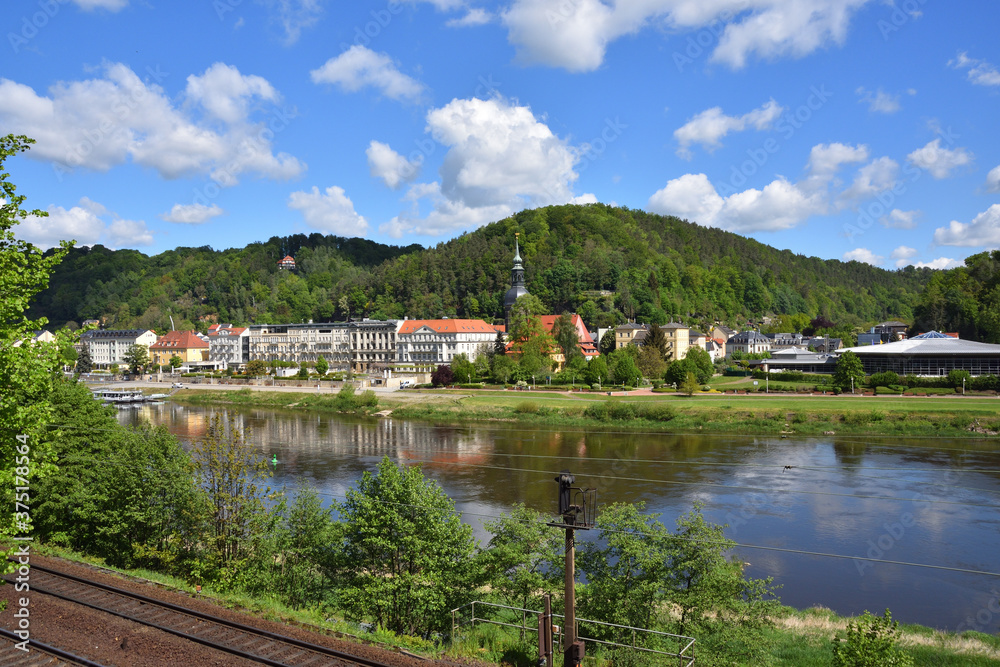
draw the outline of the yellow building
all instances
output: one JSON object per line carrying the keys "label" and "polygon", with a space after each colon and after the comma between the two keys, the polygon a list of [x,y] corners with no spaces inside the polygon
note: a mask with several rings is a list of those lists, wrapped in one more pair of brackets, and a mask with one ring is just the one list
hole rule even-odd
{"label": "yellow building", "polygon": [[680,323],[672,322],[660,326],[667,343],[667,361],[673,361],[683,359],[691,345],[690,336],[690,330],[687,326]]}
{"label": "yellow building", "polygon": [[196,331],[172,331],[158,338],[156,342],[150,345],[149,352],[152,363],[161,366],[168,365],[171,358],[177,356],[185,363],[197,363],[209,361],[209,343],[198,335]]}

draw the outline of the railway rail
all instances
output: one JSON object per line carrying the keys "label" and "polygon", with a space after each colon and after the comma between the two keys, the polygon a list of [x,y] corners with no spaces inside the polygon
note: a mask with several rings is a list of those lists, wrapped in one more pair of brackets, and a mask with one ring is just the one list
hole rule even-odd
{"label": "railway rail", "polygon": [[357,667],[393,667],[388,664],[264,630],[108,585],[91,581],[46,567],[32,564],[31,590],[35,592],[55,597],[136,622],[260,664],[275,667]]}
{"label": "railway rail", "polygon": [[42,643],[31,639],[29,652],[19,651],[16,646],[21,640],[17,635],[0,627],[0,661],[0,667],[105,667],[103,665],[59,648]]}

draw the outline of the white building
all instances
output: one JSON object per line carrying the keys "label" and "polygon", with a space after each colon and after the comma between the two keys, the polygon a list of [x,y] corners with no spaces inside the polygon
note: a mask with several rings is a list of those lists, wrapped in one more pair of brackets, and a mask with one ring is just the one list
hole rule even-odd
{"label": "white building", "polygon": [[481,345],[495,343],[497,328],[481,320],[455,319],[438,319],[436,320],[405,320],[396,335],[397,343],[397,361],[401,364],[427,365],[448,364],[459,354],[465,354],[470,361],[475,360]]}
{"label": "white building", "polygon": [[304,324],[252,325],[248,328],[248,360],[277,361],[285,361],[299,364],[304,361],[308,363],[315,363],[319,356],[323,356],[333,370],[347,370],[351,362],[351,348],[350,323],[308,323]]}
{"label": "white building", "polygon": [[745,354],[758,354],[771,351],[771,341],[765,336],[755,331],[744,331],[737,334],[728,340],[726,344],[726,356],[729,357],[735,352],[741,352]]}
{"label": "white building", "polygon": [[249,329],[245,327],[233,327],[229,325],[224,325],[217,328],[211,328],[208,334],[209,350],[209,360],[215,363],[217,368],[227,368],[241,366],[249,362],[249,344],[250,340]]}
{"label": "white building", "polygon": [[132,345],[143,345],[148,348],[158,340],[156,334],[150,330],[132,329],[134,330],[93,330],[84,332],[81,336],[81,343],[87,345],[92,362],[97,367],[109,367],[114,364],[124,364],[123,357]]}

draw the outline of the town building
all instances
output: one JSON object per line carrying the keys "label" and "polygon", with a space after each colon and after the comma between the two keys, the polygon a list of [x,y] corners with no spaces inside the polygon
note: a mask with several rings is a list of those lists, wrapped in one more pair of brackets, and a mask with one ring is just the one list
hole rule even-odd
{"label": "town building", "polygon": [[765,335],[771,342],[771,351],[800,347],[804,347],[803,340],[803,335],[800,333],[770,333]]}
{"label": "town building", "polygon": [[735,335],[728,340],[726,346],[726,353],[727,357],[731,357],[734,352],[739,352],[745,354],[759,354],[771,351],[771,343],[768,338],[756,331],[744,331]]}
{"label": "town building", "polygon": [[497,328],[482,320],[458,319],[438,319],[434,320],[404,320],[396,335],[397,347],[396,361],[400,364],[427,365],[449,364],[458,354],[465,354],[470,361],[476,360],[482,345],[492,346],[496,338]]}
{"label": "town building", "polygon": [[317,323],[309,322],[300,324],[277,324],[251,325],[248,329],[247,360],[275,361],[290,362],[298,365],[304,362],[315,363],[319,356],[323,356],[331,369],[345,371],[351,368],[352,359],[351,344],[351,323]]}
{"label": "town building", "polygon": [[185,331],[171,331],[157,339],[149,348],[149,355],[153,364],[161,366],[169,365],[170,359],[175,356],[180,358],[183,366],[190,368],[194,366],[206,367],[211,366],[209,356],[210,346],[207,337],[192,330]]}
{"label": "town building", "polygon": [[[598,347],[582,320],[578,314],[571,315],[573,325],[576,330],[578,339],[578,347],[585,360],[589,362],[593,358],[599,355]],[[553,315],[540,316],[541,323],[547,332],[552,333],[556,322],[559,316]],[[550,356],[557,364],[557,369],[561,369],[565,364],[566,359],[561,349],[556,349]]]}
{"label": "town building", "polygon": [[125,355],[133,345],[142,345],[151,349],[158,339],[154,331],[141,329],[132,329],[128,330],[90,330],[83,333],[80,338],[81,344],[86,345],[94,366],[100,368],[107,368],[116,364],[123,364]]}
{"label": "town building", "polygon": [[296,270],[296,264],[294,258],[287,254],[283,259],[279,260],[277,264],[280,271],[281,270]]}
{"label": "town building", "polygon": [[524,269],[522,260],[519,253],[518,238],[519,234],[515,232],[515,254],[513,264],[511,271],[511,285],[505,294],[504,301],[504,319],[505,331],[509,333],[511,330],[511,312],[514,305],[518,298],[528,295],[529,293],[525,286]]}
{"label": "town building", "polygon": [[33,343],[53,343],[56,339],[55,335],[46,330],[34,330],[30,337],[18,340],[13,343],[13,347],[20,347],[24,342]]}
{"label": "town building", "polygon": [[929,332],[923,335],[896,342],[837,350],[841,354],[849,350],[860,358],[867,374],[886,371],[892,371],[900,375],[935,376],[946,376],[950,370],[967,370],[972,376],[989,375],[1000,375],[1000,345],[964,340],[945,335]]}
{"label": "town building", "polygon": [[641,346],[643,343],[648,332],[648,326],[644,324],[638,324],[631,322],[619,326],[615,328],[615,336],[616,344],[615,349],[620,349],[629,345]]}
{"label": "town building", "polygon": [[230,323],[210,326],[208,333],[209,345],[209,360],[216,363],[217,367],[222,369],[240,367],[246,364],[249,360],[249,329],[245,327],[233,327]]}
{"label": "town building", "polygon": [[359,322],[351,322],[349,327],[351,358],[351,366],[354,371],[361,372],[383,371],[389,369],[395,364],[397,351],[397,333],[404,320],[389,320],[383,321],[365,319]]}
{"label": "town building", "polygon": [[801,347],[790,347],[771,352],[770,359],[749,362],[751,367],[759,368],[765,372],[796,371],[813,374],[831,374],[835,371],[837,355],[813,352]]}
{"label": "town building", "polygon": [[664,334],[667,344],[667,362],[683,359],[686,355],[688,350],[693,344],[690,339],[690,328],[680,323],[670,322],[659,327]]}
{"label": "town building", "polygon": [[841,338],[836,338],[820,336],[803,337],[801,345],[818,353],[828,354],[832,354],[842,347],[843,342]]}

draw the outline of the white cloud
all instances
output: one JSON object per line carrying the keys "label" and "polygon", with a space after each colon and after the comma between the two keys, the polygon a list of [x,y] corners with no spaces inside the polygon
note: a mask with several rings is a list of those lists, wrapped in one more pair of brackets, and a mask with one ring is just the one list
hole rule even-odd
{"label": "white cloud", "polygon": [[470,99],[456,99],[442,108],[431,110],[427,115],[427,129],[436,141],[449,148],[440,169],[442,194],[451,200],[460,201],[473,208],[502,204],[516,208],[568,202],[573,196],[571,186],[578,175],[573,169],[579,158],[578,153],[563,140],[554,135],[546,124],[538,120],[529,108],[495,98],[490,100]]}
{"label": "white cloud", "polygon": [[902,245],[894,249],[890,255],[891,259],[896,260],[896,268],[902,268],[911,263],[908,261],[918,254],[917,249]]}
{"label": "white cloud", "polygon": [[[573,195],[572,186],[578,176],[574,168],[582,158],[584,149],[572,146],[558,137],[525,106],[497,97],[489,100],[471,99],[455,99],[445,106],[428,112],[426,129],[437,143],[448,148],[439,171],[440,181],[413,184],[402,199],[411,203],[410,208],[379,227],[381,232],[398,238],[407,233],[439,235],[472,228],[506,217],[523,208],[551,204],[597,202],[593,194]],[[400,164],[398,159],[390,155],[389,164]]]}
{"label": "white cloud", "polygon": [[703,225],[741,232],[776,231],[797,226],[814,214],[824,212],[827,207],[821,195],[808,193],[783,178],[776,179],[761,190],[751,189],[724,197],[720,196],[705,174],[688,174],[668,182],[666,186],[652,195],[648,203],[649,211],[685,218]]}
{"label": "white cloud", "polygon": [[833,43],[844,42],[851,14],[869,0],[749,0],[647,0],[607,4],[599,0],[514,0],[501,17],[508,30],[508,40],[517,48],[517,59],[523,63],[562,67],[572,71],[591,71],[601,66],[608,44],[653,24],[675,32],[701,29],[711,24],[725,26],[710,60],[742,68],[751,56],[763,58],[800,57]]}
{"label": "white cloud", "polygon": [[964,265],[963,261],[945,257],[941,257],[929,262],[918,262],[914,264],[915,268],[928,268],[940,270],[955,268]]}
{"label": "white cloud", "polygon": [[856,91],[860,98],[860,102],[867,103],[870,111],[879,113],[890,114],[897,112],[901,108],[899,95],[893,95],[886,92],[881,88],[874,92],[868,90],[863,87],[859,87]]}
{"label": "white cloud", "polygon": [[298,191],[291,193],[288,203],[289,208],[300,211],[307,224],[314,229],[349,237],[364,236],[368,228],[368,224],[364,217],[356,213],[352,201],[345,195],[345,191],[337,186],[328,187],[322,194],[314,185],[310,192]]}
{"label": "white cloud", "polygon": [[338,56],[330,59],[321,67],[310,72],[313,83],[325,83],[336,84],[348,92],[355,92],[365,87],[374,87],[387,97],[397,100],[418,101],[424,92],[424,85],[399,71],[389,56],[384,53],[377,53],[361,45],[355,45]]}
{"label": "white cloud", "polygon": [[858,172],[852,185],[838,196],[838,204],[847,205],[871,198],[882,192],[890,189],[894,186],[899,170],[899,164],[887,157],[880,157],[861,168]]}
{"label": "white cloud", "polygon": [[[237,70],[217,63],[200,76],[190,77],[181,103],[177,107],[157,84],[142,81],[127,65],[107,63],[101,78],[57,83],[50,88],[48,96],[37,94],[32,88],[7,79],[0,79],[0,125],[38,140],[28,157],[52,161],[60,178],[77,167],[102,171],[130,161],[152,168],[168,179],[207,173],[222,186],[234,185],[242,173],[277,179],[293,178],[303,172],[306,165],[286,153],[274,154],[268,133],[288,122],[285,111],[271,117],[270,125],[250,119],[251,99],[276,100],[276,93],[266,81],[257,77],[242,77]],[[193,112],[199,109],[224,123],[196,122]]]}
{"label": "white cloud", "polygon": [[988,173],[986,181],[986,191],[992,193],[996,193],[1000,192],[1000,166],[995,167]]}
{"label": "white cloud", "polygon": [[948,226],[936,229],[934,235],[934,244],[967,247],[983,246],[1000,247],[1000,204],[994,204],[987,210],[979,214],[968,224],[952,220]]}
{"label": "white cloud", "polygon": [[485,25],[493,20],[493,15],[482,8],[469,8],[463,17],[456,19],[452,19],[446,22],[446,26],[454,28],[467,27]]}
{"label": "white cloud", "polygon": [[951,60],[948,64],[957,69],[968,69],[968,78],[973,84],[987,86],[1000,86],[1000,73],[995,66],[986,61],[968,57],[966,52],[960,52],[955,59]]}
{"label": "white cloud", "polygon": [[213,218],[223,214],[224,210],[215,204],[208,206],[198,203],[187,205],[175,204],[170,211],[159,216],[162,219],[168,222],[186,224],[201,224]]}
{"label": "white cloud", "polygon": [[116,12],[128,6],[130,0],[73,0],[73,2],[85,11],[89,11],[97,9],[104,9],[112,12]]}
{"label": "white cloud", "polygon": [[872,265],[877,267],[885,258],[875,254],[870,250],[866,248],[858,248],[844,253],[842,257],[843,261],[847,262],[852,261],[856,261]]}
{"label": "white cloud", "polygon": [[785,109],[771,99],[761,107],[741,116],[726,116],[720,107],[714,107],[697,114],[684,125],[673,132],[674,136],[680,145],[676,154],[685,159],[691,159],[690,145],[697,143],[710,152],[721,146],[720,139],[730,132],[739,132],[751,127],[757,130],[767,130]]}
{"label": "white cloud", "polygon": [[262,77],[253,75],[242,75],[236,67],[217,62],[212,65],[200,76],[192,75],[187,78],[186,95],[189,101],[201,104],[208,113],[228,124],[235,124],[247,119],[249,104],[255,98],[274,102],[278,101],[278,94],[268,81]]}
{"label": "white cloud", "polygon": [[[28,216],[13,229],[17,237],[30,242],[44,249],[56,246],[63,240],[75,240],[78,246],[90,246],[100,243],[113,248],[153,245],[152,233],[143,221],[124,220],[109,212],[100,204],[85,197],[77,205],[68,209],[54,205],[47,207],[48,216]],[[101,218],[109,215],[113,218],[109,223]]]}
{"label": "white cloud", "polygon": [[822,180],[830,180],[844,164],[859,163],[866,161],[869,156],[869,149],[866,145],[852,146],[836,142],[829,144],[818,144],[811,149],[808,164],[809,171],[815,176]]}
{"label": "white cloud", "polygon": [[294,44],[299,38],[303,30],[316,24],[323,12],[322,0],[261,0],[269,12],[271,23],[277,25],[284,33],[284,40],[286,47]]}
{"label": "white cloud", "polygon": [[916,166],[927,171],[936,179],[944,179],[951,175],[951,172],[959,167],[971,164],[973,156],[965,148],[950,149],[941,147],[941,139],[939,138],[930,142],[923,147],[912,152],[907,156],[909,161]]}
{"label": "white cloud", "polygon": [[888,228],[903,229],[914,229],[916,226],[916,218],[922,213],[917,210],[905,211],[898,209],[893,209],[879,220],[882,225]]}
{"label": "white cloud", "polygon": [[396,190],[401,184],[412,181],[418,175],[422,160],[422,154],[418,155],[413,161],[409,161],[386,144],[372,140],[366,152],[371,175],[383,180],[387,186]]}

